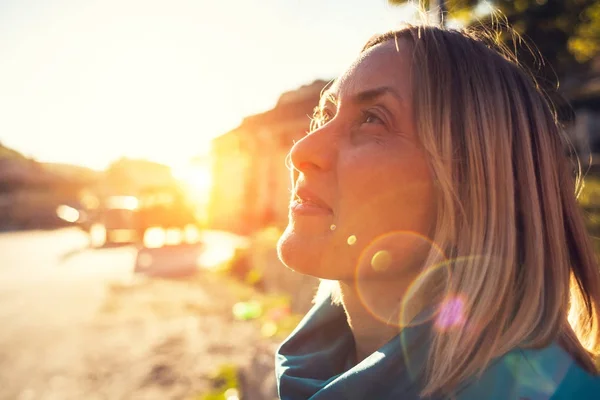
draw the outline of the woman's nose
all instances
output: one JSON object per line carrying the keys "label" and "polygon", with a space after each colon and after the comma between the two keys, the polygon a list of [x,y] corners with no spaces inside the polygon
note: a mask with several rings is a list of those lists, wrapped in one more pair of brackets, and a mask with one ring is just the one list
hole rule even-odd
{"label": "woman's nose", "polygon": [[335,155],[335,146],[332,140],[332,134],[321,128],[309,134],[294,144],[290,152],[290,156],[292,167],[300,172],[306,173],[310,171],[321,171],[329,169],[332,165],[332,161]]}

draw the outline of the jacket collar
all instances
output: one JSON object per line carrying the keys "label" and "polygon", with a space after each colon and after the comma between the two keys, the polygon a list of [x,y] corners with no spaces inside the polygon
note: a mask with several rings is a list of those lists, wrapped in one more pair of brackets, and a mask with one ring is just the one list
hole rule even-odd
{"label": "jacket collar", "polygon": [[417,395],[422,387],[422,379],[429,340],[430,324],[426,323],[403,329],[385,345],[358,364],[354,363],[355,346],[353,337],[342,306],[333,304],[330,298],[326,298],[311,309],[298,326],[279,348],[276,357],[276,371],[279,395],[282,400],[308,399],[319,400],[333,399],[400,398],[408,400],[421,398]]}

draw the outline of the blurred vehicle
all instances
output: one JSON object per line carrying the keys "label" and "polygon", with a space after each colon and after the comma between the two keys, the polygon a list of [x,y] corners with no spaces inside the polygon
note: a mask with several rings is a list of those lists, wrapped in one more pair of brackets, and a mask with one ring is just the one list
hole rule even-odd
{"label": "blurred vehicle", "polygon": [[197,220],[194,209],[188,202],[186,197],[178,187],[174,186],[153,186],[142,189],[138,194],[139,206],[136,212],[136,227],[138,235],[141,241],[145,243],[150,229],[160,229],[166,232],[178,231],[180,236],[184,235],[185,231],[193,227],[197,228]]}
{"label": "blurred vehicle", "polygon": [[138,239],[136,227],[136,215],[138,208],[139,202],[137,198],[133,196],[109,196],[103,203],[100,209],[97,211],[89,228],[92,246],[98,247],[115,244],[135,243]]}
{"label": "blurred vehicle", "polygon": [[91,235],[100,235],[98,225],[105,229],[105,244],[126,243],[136,243],[146,247],[154,248],[169,245],[176,245],[183,242],[193,242],[198,235],[198,225],[194,210],[183,193],[177,186],[148,186],[138,191],[136,196],[111,196],[104,199],[100,208],[95,211],[89,231]]}
{"label": "blurred vehicle", "polygon": [[199,270],[203,252],[205,251],[203,244],[197,243],[179,243],[181,244],[169,245],[155,248],[149,247],[142,247],[138,251],[135,263],[134,272],[143,274],[148,276],[169,277],[173,278],[190,276],[195,274]]}

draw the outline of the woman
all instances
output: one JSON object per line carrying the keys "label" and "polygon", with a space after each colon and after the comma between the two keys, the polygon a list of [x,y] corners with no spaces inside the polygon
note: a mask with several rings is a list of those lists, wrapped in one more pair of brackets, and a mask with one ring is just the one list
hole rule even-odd
{"label": "woman", "polygon": [[278,389],[281,399],[600,399],[600,379],[593,361],[599,350],[600,274],[576,199],[565,138],[547,101],[529,76],[506,54],[472,33],[428,27],[409,27],[369,40],[356,62],[324,92],[310,133],[291,149],[294,190],[287,229],[278,243],[279,256],[288,267],[333,283],[277,352]]}

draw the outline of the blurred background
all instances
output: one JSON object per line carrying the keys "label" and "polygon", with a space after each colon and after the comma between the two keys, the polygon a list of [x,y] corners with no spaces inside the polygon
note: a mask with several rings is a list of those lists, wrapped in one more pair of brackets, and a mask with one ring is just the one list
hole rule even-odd
{"label": "blurred background", "polygon": [[[322,88],[349,65],[370,36],[419,18],[414,2],[377,0],[171,0],[1,0],[0,5],[0,337],[0,399],[276,399],[272,352],[308,309],[318,282],[285,269],[276,258],[275,243],[286,225],[290,183],[284,159],[293,142],[303,137]],[[600,235],[600,169],[594,156],[600,149],[600,0],[534,0],[496,1],[440,0],[425,2],[434,20],[444,11],[444,24],[450,27],[490,24],[499,9],[518,33],[536,45],[546,64],[504,33],[501,39],[518,50],[523,64],[532,69],[554,102],[587,175],[580,200],[592,235]]]}

